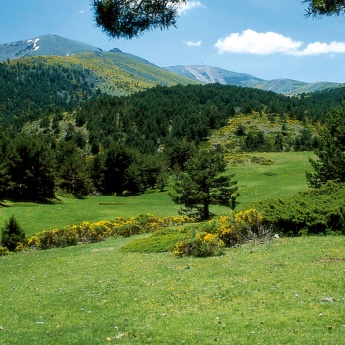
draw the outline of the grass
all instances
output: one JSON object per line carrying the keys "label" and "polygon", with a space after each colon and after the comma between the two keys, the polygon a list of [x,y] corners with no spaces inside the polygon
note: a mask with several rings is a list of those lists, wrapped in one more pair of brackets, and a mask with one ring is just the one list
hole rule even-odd
{"label": "grass", "polygon": [[345,237],[315,237],[278,239],[260,246],[252,244],[226,250],[226,254],[220,257],[197,259],[188,257],[176,259],[169,253],[138,254],[119,251],[124,246],[137,238],[110,240],[96,244],[35,252],[22,253],[0,258],[0,307],[1,311],[0,328],[0,344],[64,344],[155,344],[159,345],[194,344],[286,344],[339,345],[344,343],[345,321],[345,274],[344,270],[345,254]]}
{"label": "grass", "polygon": [[151,235],[146,234],[142,237],[137,238],[121,248],[121,251],[127,252],[144,253],[152,253],[173,252],[176,244],[180,239],[188,230],[188,225],[187,228],[178,227],[164,228],[155,232]]}
{"label": "grass", "polygon": [[60,197],[57,203],[46,204],[34,203],[6,203],[6,207],[0,208],[0,224],[3,224],[13,213],[23,228],[28,236],[36,232],[65,226],[71,224],[78,224],[84,221],[95,222],[101,220],[111,220],[118,216],[128,217],[137,216],[141,214],[151,213],[158,217],[174,215],[177,215],[179,207],[172,202],[167,192],[157,193],[156,192],[132,197],[94,196],[83,199],[79,199],[71,197]]}
{"label": "grass", "polygon": [[250,156],[263,157],[272,161],[272,165],[263,165],[252,163],[247,161],[231,168],[227,172],[236,174],[234,179],[238,181],[239,191],[240,195],[239,200],[243,207],[249,206],[248,205],[263,198],[280,198],[292,195],[300,191],[308,190],[305,174],[311,167],[308,158],[315,156],[310,152],[287,152],[282,153],[264,153],[250,154]]}
{"label": "grass", "polygon": [[[27,236],[37,232],[73,224],[78,224],[84,221],[94,222],[101,220],[111,220],[118,216],[128,217],[137,216],[141,214],[150,213],[158,217],[174,215],[178,214],[179,206],[173,203],[169,195],[169,191],[157,192],[131,197],[94,196],[83,199],[68,197],[61,197],[53,203],[20,203],[4,202],[0,208],[0,225],[4,223],[13,214],[25,230]],[[307,189],[305,172],[309,167],[308,157],[313,155],[309,152],[287,152],[285,153],[259,153],[254,156],[264,157],[273,161],[273,165],[264,165],[248,162],[228,169],[229,173],[236,173],[235,178],[238,182],[240,207],[245,207],[251,203],[264,198],[289,196],[298,191]],[[227,213],[228,209],[223,207],[214,207],[210,210],[217,214]]]}

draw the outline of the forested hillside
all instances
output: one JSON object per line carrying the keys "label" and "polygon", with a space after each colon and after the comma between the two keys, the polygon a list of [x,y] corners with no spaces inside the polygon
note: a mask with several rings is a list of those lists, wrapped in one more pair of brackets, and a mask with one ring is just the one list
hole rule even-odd
{"label": "forested hillside", "polygon": [[155,66],[144,60],[117,50],[110,52],[94,52],[65,56],[45,56],[29,57],[0,63],[0,123],[15,123],[21,125],[27,121],[41,118],[49,114],[69,110],[79,107],[81,103],[102,92],[107,94],[118,95],[127,95],[159,85],[173,86],[171,85],[193,83],[193,81],[171,73]]}
{"label": "forested hillside", "polygon": [[288,97],[261,90],[216,84],[196,85],[168,87],[158,87],[127,97],[114,98],[109,96],[103,96],[82,106],[76,113],[76,123],[79,127],[85,125],[90,134],[90,145],[95,141],[103,145],[108,140],[115,140],[147,152],[154,152],[161,145],[168,144],[175,140],[182,140],[193,141],[197,144],[208,137],[213,129],[217,129],[225,125],[230,118],[237,114],[251,114],[255,112],[272,116],[278,116],[282,121],[291,119],[314,122],[322,119],[327,110],[334,105],[340,104],[344,98],[345,88],[297,97]]}
{"label": "forested hillside", "polygon": [[28,64],[28,60],[21,60],[15,63],[0,63],[0,123],[5,126],[13,124],[20,126],[26,122],[41,118],[65,111],[71,111],[79,106],[84,101],[97,94],[95,87],[96,78],[91,78],[87,71],[80,68],[68,68],[60,65],[52,66],[47,66],[38,62]]}
{"label": "forested hillside", "polygon": [[199,145],[213,147],[227,153],[234,149],[219,133],[237,140],[236,149],[243,152],[258,151],[311,150],[318,146],[315,122],[323,120],[327,111],[333,106],[339,105],[344,100],[345,88],[291,97],[256,89],[216,84],[196,85],[157,86],[126,96],[112,96],[99,92],[100,79],[87,69],[42,63],[46,58],[30,59],[0,64],[1,77],[0,110],[3,128],[1,132],[0,145],[1,162],[0,171],[0,197],[23,198],[48,198],[54,196],[58,188],[72,194],[85,195],[91,193],[112,194],[141,193],[150,188],[164,189],[168,180],[168,176],[173,170],[181,169]]}

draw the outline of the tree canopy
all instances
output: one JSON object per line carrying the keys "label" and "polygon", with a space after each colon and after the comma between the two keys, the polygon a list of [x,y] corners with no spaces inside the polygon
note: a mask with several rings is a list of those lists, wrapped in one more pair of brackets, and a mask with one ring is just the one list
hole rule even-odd
{"label": "tree canopy", "polygon": [[171,195],[173,201],[178,204],[183,204],[184,208],[180,211],[190,215],[194,215],[202,219],[209,219],[211,214],[209,209],[210,205],[219,205],[229,207],[233,209],[236,205],[237,191],[238,187],[236,186],[237,182],[231,179],[236,175],[220,175],[226,171],[226,162],[223,156],[212,150],[200,150],[186,163],[184,171],[176,176],[175,182],[173,187],[176,193]]}
{"label": "tree canopy", "polygon": [[306,15],[309,16],[313,17],[330,16],[335,15],[337,16],[345,14],[345,0],[305,0],[301,2],[303,3],[307,3],[308,4],[308,8],[306,11]]}
{"label": "tree canopy", "polygon": [[178,5],[186,2],[186,0],[92,0],[92,5],[97,26],[101,27],[104,32],[109,36],[115,38],[126,38],[130,39],[139,36],[144,32],[153,29],[166,29],[172,26],[176,26],[176,22],[178,17]]}
{"label": "tree canopy", "polygon": [[326,121],[324,130],[321,133],[321,138],[319,147],[315,152],[318,158],[317,160],[309,159],[315,172],[306,174],[309,185],[316,188],[320,187],[329,181],[332,180],[344,183],[345,179],[345,120],[344,116],[345,112],[345,102],[342,105],[331,109],[329,113]]}

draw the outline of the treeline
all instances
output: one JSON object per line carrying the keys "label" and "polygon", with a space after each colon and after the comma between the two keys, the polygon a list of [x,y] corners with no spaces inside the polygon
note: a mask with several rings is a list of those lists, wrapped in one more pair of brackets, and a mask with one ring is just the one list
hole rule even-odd
{"label": "treeline", "polygon": [[11,135],[1,129],[0,136],[0,199],[9,198],[17,200],[34,200],[54,198],[58,190],[79,196],[97,193],[108,195],[136,194],[145,192],[149,188],[163,190],[167,183],[169,173],[174,169],[182,169],[185,163],[196,149],[194,145],[181,141],[163,152],[158,152],[154,154],[142,154],[139,150],[127,147],[119,143],[112,142],[100,153],[95,156],[86,155],[78,145],[77,138],[73,137],[58,141],[41,134],[37,135],[22,134],[18,135]]}
{"label": "treeline", "polygon": [[[90,102],[83,104],[76,114],[76,126],[86,126],[90,134],[89,140],[92,147],[96,150],[109,140],[114,140],[139,149],[146,152],[154,152],[160,146],[169,146],[172,141],[184,139],[198,143],[208,137],[213,129],[217,129],[225,125],[227,120],[237,114],[250,114],[254,112],[278,115],[284,118],[293,118],[301,120],[308,118],[318,119],[323,117],[323,107],[316,103],[313,97],[292,98],[261,90],[216,84],[198,85],[167,87],[160,86],[126,97],[113,97],[104,95]],[[262,145],[249,143],[256,138],[248,138],[247,148]]]}
{"label": "treeline", "polygon": [[54,66],[49,66],[39,62],[39,59],[26,59],[22,62],[6,62],[0,63],[0,123],[5,126],[14,125],[19,128],[26,122],[43,118],[47,116],[65,111],[71,111],[93,96],[99,94],[93,81],[86,70],[74,68],[67,68],[58,65]]}
{"label": "treeline", "polygon": [[[82,107],[79,112],[79,122],[87,121],[90,127],[100,126],[108,129],[110,122],[110,118],[114,117],[114,111],[107,115],[103,115],[113,103],[120,117],[120,121],[127,125],[126,121],[132,124],[134,119],[139,126],[143,125],[146,132],[159,132],[158,137],[167,136],[167,131],[173,136],[182,134],[192,140],[200,139],[207,134],[207,124],[211,128],[216,128],[224,123],[224,119],[234,112],[246,114],[254,111],[269,114],[287,116],[303,121],[308,118],[314,121],[323,119],[324,115],[331,107],[339,105],[345,98],[345,87],[322,91],[290,97],[263,90],[225,85],[213,84],[169,87],[157,87],[126,97],[121,97],[115,100],[103,99]],[[100,80],[87,68],[73,66],[67,68],[59,64],[47,64],[43,58],[38,57],[0,63],[0,124],[7,126],[15,123],[18,128],[28,121],[37,120],[64,111],[71,111],[80,108],[85,101],[95,96],[101,96],[98,87]],[[158,126],[146,122],[149,117],[151,122],[159,122]],[[104,117],[100,120],[94,120],[100,113]]]}

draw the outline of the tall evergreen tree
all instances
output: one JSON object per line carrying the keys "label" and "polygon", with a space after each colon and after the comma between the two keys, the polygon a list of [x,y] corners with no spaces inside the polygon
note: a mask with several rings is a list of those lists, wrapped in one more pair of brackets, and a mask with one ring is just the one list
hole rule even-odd
{"label": "tall evergreen tree", "polygon": [[321,133],[321,137],[319,141],[319,146],[315,152],[317,159],[310,159],[310,162],[315,172],[309,172],[306,174],[308,183],[311,187],[318,188],[330,180],[333,180],[345,183],[345,102],[341,106],[334,108],[329,112],[324,129]]}
{"label": "tall evergreen tree", "polygon": [[91,180],[89,175],[89,171],[85,160],[82,156],[82,152],[76,145],[73,141],[65,142],[61,141],[58,146],[57,151],[58,175],[58,185],[65,191],[74,195],[86,195],[90,192],[91,186]]}
{"label": "tall evergreen tree", "polygon": [[2,245],[11,251],[14,251],[18,245],[18,243],[22,243],[23,244],[25,240],[25,233],[23,229],[14,216],[13,214],[9,219],[9,220],[5,222],[5,226],[2,230]]}
{"label": "tall evergreen tree", "polygon": [[106,152],[106,157],[104,163],[105,170],[104,171],[104,187],[105,193],[110,194],[122,195],[126,188],[126,174],[128,169],[132,163],[133,159],[130,150],[123,145],[116,143],[112,143]]}
{"label": "tall evergreen tree", "polygon": [[175,180],[174,189],[176,193],[171,195],[174,202],[179,204],[183,204],[185,208],[182,211],[195,214],[202,219],[206,219],[210,218],[210,205],[220,205],[234,208],[236,203],[237,181],[232,181],[233,175],[220,175],[226,171],[226,163],[223,156],[213,151],[201,150],[186,163],[184,172],[179,174]]}
{"label": "tall evergreen tree", "polygon": [[50,147],[49,140],[43,136],[33,136],[25,134],[20,134],[12,142],[10,146],[10,151],[8,155],[8,170],[11,180],[11,184],[8,190],[8,194],[15,198],[34,199],[41,199],[50,198],[55,196],[55,162],[54,155]]}

